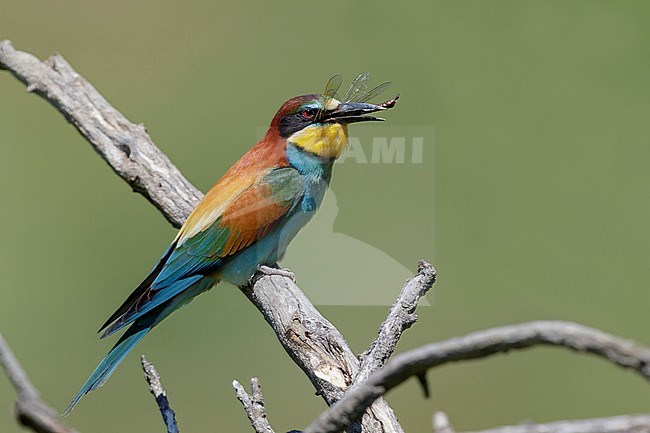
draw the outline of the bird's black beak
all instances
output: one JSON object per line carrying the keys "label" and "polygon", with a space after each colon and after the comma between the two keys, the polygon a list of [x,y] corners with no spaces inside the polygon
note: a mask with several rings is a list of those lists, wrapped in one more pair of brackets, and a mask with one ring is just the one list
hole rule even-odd
{"label": "bird's black beak", "polygon": [[399,97],[398,94],[395,98],[377,105],[363,102],[342,102],[333,110],[324,112],[323,122],[336,123],[342,123],[346,124],[367,121],[384,121],[383,118],[368,116],[368,114],[389,109],[393,107]]}

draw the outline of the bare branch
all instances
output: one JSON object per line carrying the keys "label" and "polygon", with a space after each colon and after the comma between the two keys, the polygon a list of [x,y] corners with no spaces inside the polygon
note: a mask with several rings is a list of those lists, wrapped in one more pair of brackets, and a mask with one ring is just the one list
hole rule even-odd
{"label": "bare branch", "polygon": [[237,397],[243,406],[250,421],[256,433],[275,433],[268,421],[266,415],[266,411],[261,390],[261,385],[258,378],[255,377],[251,379],[251,386],[252,394],[250,395],[246,392],[244,388],[238,381],[234,380],[232,384],[236,392]]}
{"label": "bare branch", "polygon": [[64,424],[56,412],[42,402],[36,389],[29,379],[26,373],[6,342],[0,333],[0,363],[16,392],[17,396],[17,401],[14,409],[15,415],[20,423],[38,433],[77,433],[73,429]]}
{"label": "bare branch", "polygon": [[[45,98],[70,121],[106,161],[116,173],[152,202],[173,225],[180,226],[202,196],[153,143],[142,125],[133,125],[113,107],[59,55],[55,55],[43,63],[31,54],[15,50],[9,41],[0,41],[0,64],[27,85],[28,91],[33,91]],[[262,275],[258,278],[252,288],[244,289],[248,297],[264,315],[290,356],[303,369],[314,385],[318,393],[330,404],[337,400],[350,385],[359,369],[359,362],[341,335],[332,324],[322,317],[291,279],[277,275]],[[364,432],[402,433],[402,429],[388,404],[381,399],[372,406],[363,420]]]}
{"label": "bare branch", "polygon": [[147,361],[145,355],[141,355],[141,362],[150,391],[154,397],[159,408],[167,429],[167,433],[177,433],[179,432],[174,412],[170,406],[166,393],[162,386],[160,376],[153,364]]}
{"label": "bare branch", "polygon": [[361,355],[362,362],[359,372],[354,380],[355,384],[364,382],[369,375],[382,368],[393,352],[404,330],[408,329],[417,319],[415,311],[420,299],[431,289],[436,279],[436,269],[430,264],[422,260],[418,263],[418,274],[407,282],[389,313],[387,319],[382,323],[377,337],[372,343],[367,352]]}
{"label": "bare branch", "polygon": [[39,393],[31,382],[29,378],[10,348],[4,337],[0,333],[0,364],[4,369],[8,378],[10,381],[16,392],[18,399],[22,400],[39,399]]}
{"label": "bare branch", "polygon": [[[354,388],[357,383],[361,383],[359,372],[360,364],[340,332],[315,309],[289,276],[285,275],[282,270],[267,269],[255,276],[252,287],[243,287],[243,291],[262,313],[267,321],[274,329],[282,345],[297,365],[301,367],[317,389],[317,393],[323,397],[329,405],[339,400],[349,387]],[[392,353],[402,332],[415,322],[414,311],[420,298],[431,288],[435,280],[435,269],[428,262],[420,261],[417,275],[407,282],[387,319],[382,326],[378,337],[373,344],[367,357],[367,372],[381,367]],[[379,400],[371,409],[375,419],[367,416],[362,419],[362,427],[366,431],[379,428],[376,424],[378,420],[385,426],[393,420],[381,414],[389,413],[390,409],[384,400]],[[386,431],[398,431],[399,425],[395,424]],[[352,432],[360,427],[354,426]]]}
{"label": "bare branch", "polygon": [[[465,433],[650,433],[650,415],[626,415],[603,418],[559,421],[550,423],[538,424],[524,424],[509,426],[505,426],[472,432],[462,432]],[[434,433],[455,433],[447,417],[443,412],[439,412],[434,415]]]}
{"label": "bare branch", "polygon": [[[253,285],[241,288],[249,299],[262,313],[288,354],[310,379],[318,394],[330,405],[339,400],[351,384],[359,368],[358,360],[339,331],[317,311],[290,277],[280,275],[258,272],[253,280]],[[370,409],[362,420],[363,432],[403,432],[388,404],[381,398]]]}
{"label": "bare branch", "polygon": [[0,64],[26,85],[28,92],[35,92],[47,100],[72,123],[119,176],[156,206],[174,226],[179,227],[202,197],[202,193],[192,185],[154,144],[143,126],[132,123],[106,101],[104,97],[87,81],[72,68],[62,56],[56,54],[43,62],[31,54],[14,49],[9,40],[0,41]]}
{"label": "bare branch", "polygon": [[515,349],[521,349],[537,345],[553,345],[600,356],[621,367],[633,369],[645,378],[650,380],[650,349],[638,346],[630,342],[595,329],[569,322],[553,321],[538,321],[495,328],[440,342],[431,344],[400,354],[387,363],[384,368],[372,375],[355,389],[346,394],[308,427],[303,433],[332,433],[341,431],[361,416],[366,408],[377,398],[414,375],[422,374],[428,369],[451,362],[481,358]]}

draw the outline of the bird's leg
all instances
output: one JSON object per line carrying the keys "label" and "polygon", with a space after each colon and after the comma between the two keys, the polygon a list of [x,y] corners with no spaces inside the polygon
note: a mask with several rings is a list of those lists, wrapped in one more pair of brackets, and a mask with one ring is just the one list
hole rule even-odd
{"label": "bird's leg", "polygon": [[278,275],[290,278],[294,282],[296,282],[295,274],[288,269],[284,268],[280,268],[276,262],[274,265],[270,266],[263,265],[259,265],[257,268],[258,271],[266,275]]}

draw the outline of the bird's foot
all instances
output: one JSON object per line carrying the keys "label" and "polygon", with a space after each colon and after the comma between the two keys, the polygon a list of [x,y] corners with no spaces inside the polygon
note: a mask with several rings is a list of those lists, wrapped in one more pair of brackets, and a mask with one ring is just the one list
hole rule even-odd
{"label": "bird's foot", "polygon": [[295,274],[288,269],[263,265],[259,265],[257,268],[258,271],[266,275],[277,275],[289,278],[295,283],[296,279]]}

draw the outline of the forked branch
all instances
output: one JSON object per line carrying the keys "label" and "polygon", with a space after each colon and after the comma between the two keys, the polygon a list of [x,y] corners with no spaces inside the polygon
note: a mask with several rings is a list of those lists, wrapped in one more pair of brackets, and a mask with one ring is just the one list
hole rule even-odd
{"label": "forked branch", "polygon": [[354,380],[355,384],[363,383],[369,375],[382,368],[393,352],[403,332],[411,326],[417,319],[415,312],[420,300],[431,288],[435,282],[437,277],[435,268],[430,264],[422,260],[418,263],[418,274],[408,281],[402,289],[398,298],[391,308],[387,318],[380,327],[377,337],[366,352],[360,356],[362,361],[359,372]]}
{"label": "forked branch", "polygon": [[465,336],[427,345],[398,355],[387,363],[384,368],[372,375],[355,389],[347,393],[307,428],[303,433],[335,433],[341,431],[357,420],[368,406],[376,399],[411,377],[424,374],[428,369],[452,362],[482,358],[499,353],[541,345],[550,345],[567,348],[579,352],[595,354],[621,367],[632,369],[645,378],[650,380],[650,349],[639,346],[631,342],[595,329],[569,322],[553,321],[539,321],[507,326],[481,331]]}
{"label": "forked branch", "polygon": [[251,394],[249,395],[238,381],[234,380],[232,384],[238,399],[243,406],[248,418],[256,433],[275,433],[267,419],[265,406],[261,389],[261,385],[258,378],[255,377],[251,379]]}

